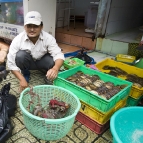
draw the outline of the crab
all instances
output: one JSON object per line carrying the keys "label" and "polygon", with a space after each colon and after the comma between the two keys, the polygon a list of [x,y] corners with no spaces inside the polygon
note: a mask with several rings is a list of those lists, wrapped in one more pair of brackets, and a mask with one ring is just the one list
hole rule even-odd
{"label": "crab", "polygon": [[95,83],[95,81],[100,79],[101,78],[97,75],[93,75],[91,78],[93,83],[94,81]]}
{"label": "crab", "polygon": [[110,70],[109,74],[116,76],[123,76],[128,75],[126,74],[128,73],[123,70],[117,67],[114,67],[106,65],[106,66],[103,67],[104,70]]}
{"label": "crab", "polygon": [[110,82],[105,82],[104,86],[109,89],[112,89],[114,86],[114,84]]}
{"label": "crab", "polygon": [[96,90],[100,96],[101,95],[104,94],[108,92],[108,88],[106,86],[102,86],[100,87]]}
{"label": "crab", "polygon": [[110,89],[109,95],[110,93],[111,97],[118,93],[118,91],[119,93],[121,89],[119,88],[121,87],[115,86],[111,91]]}
{"label": "crab", "polygon": [[140,77],[134,74],[130,74],[128,75],[126,80],[131,81],[129,82],[133,82],[133,85],[139,88],[142,88],[143,86],[143,78]]}
{"label": "crab", "polygon": [[138,83],[133,83],[133,86],[135,86],[139,88],[143,88],[141,87],[143,86]]}
{"label": "crab", "polygon": [[108,100],[112,97],[107,93],[100,95],[101,97],[107,100]]}
{"label": "crab", "polygon": [[90,84],[88,85],[91,89],[92,90],[96,90],[97,88],[94,84]]}
{"label": "crab", "polygon": [[95,94],[98,95],[98,92],[94,90],[91,90],[90,92]]}
{"label": "crab", "polygon": [[86,89],[90,91],[93,90],[89,87],[91,86],[85,86]]}
{"label": "crab", "polygon": [[92,83],[97,87],[101,87],[104,83],[105,82],[101,80],[97,80],[94,82]]}

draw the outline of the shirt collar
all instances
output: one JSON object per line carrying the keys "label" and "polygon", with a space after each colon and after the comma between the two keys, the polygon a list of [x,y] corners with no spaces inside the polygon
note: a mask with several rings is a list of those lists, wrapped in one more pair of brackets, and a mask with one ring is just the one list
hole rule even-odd
{"label": "shirt collar", "polygon": [[[44,39],[43,36],[43,31],[41,31],[39,38],[39,39],[43,40]],[[25,31],[24,41],[29,40],[29,39],[26,32]]]}

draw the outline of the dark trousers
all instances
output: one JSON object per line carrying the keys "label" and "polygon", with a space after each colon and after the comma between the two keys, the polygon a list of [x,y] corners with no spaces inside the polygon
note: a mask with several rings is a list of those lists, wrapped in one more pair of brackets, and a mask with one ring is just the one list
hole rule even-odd
{"label": "dark trousers", "polygon": [[23,50],[21,50],[17,52],[15,61],[17,66],[18,67],[22,70],[27,70],[25,69],[32,70],[45,70],[47,71],[54,66],[55,62],[54,64],[53,58],[49,53],[45,54],[42,58],[38,60],[34,60],[31,55],[27,52]]}

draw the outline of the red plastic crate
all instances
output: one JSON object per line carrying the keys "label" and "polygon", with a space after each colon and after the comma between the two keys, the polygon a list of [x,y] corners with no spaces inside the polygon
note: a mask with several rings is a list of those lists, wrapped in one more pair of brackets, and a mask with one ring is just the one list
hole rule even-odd
{"label": "red plastic crate", "polygon": [[110,124],[110,120],[109,120],[104,124],[102,125],[96,122],[87,116],[80,112],[79,111],[76,117],[76,121],[77,120],[83,124],[87,127],[94,132],[98,134],[102,134],[105,130],[109,128]]}

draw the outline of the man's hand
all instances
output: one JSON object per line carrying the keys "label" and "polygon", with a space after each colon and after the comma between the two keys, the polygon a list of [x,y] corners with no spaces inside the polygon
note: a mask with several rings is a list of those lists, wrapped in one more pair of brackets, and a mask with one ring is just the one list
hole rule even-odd
{"label": "man's hand", "polygon": [[12,72],[19,80],[20,85],[19,89],[20,87],[20,92],[24,90],[24,89],[28,87],[28,84],[24,77],[20,72],[20,71],[13,70]]}
{"label": "man's hand", "polygon": [[64,61],[61,59],[57,59],[55,62],[55,63],[54,67],[48,70],[46,75],[47,79],[52,80],[53,80],[57,77],[58,73],[58,72]]}
{"label": "man's hand", "polygon": [[58,70],[54,68],[52,68],[48,70],[46,75],[47,79],[51,80],[51,81],[55,79],[56,78],[58,74]]}
{"label": "man's hand", "polygon": [[26,88],[28,87],[28,84],[24,77],[22,78],[24,79],[20,80],[20,92],[21,92]]}

